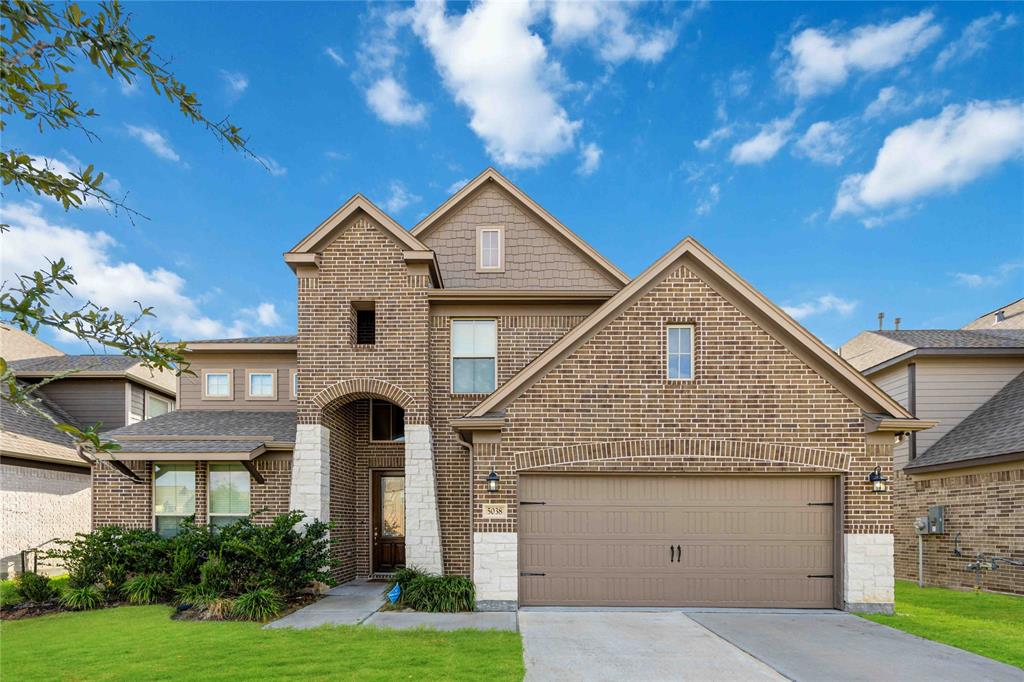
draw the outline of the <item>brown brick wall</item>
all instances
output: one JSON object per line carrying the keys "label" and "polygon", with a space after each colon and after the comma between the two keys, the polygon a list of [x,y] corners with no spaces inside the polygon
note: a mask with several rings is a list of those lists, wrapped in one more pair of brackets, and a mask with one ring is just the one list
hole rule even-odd
{"label": "brown brick wall", "polygon": [[[614,291],[620,287],[565,240],[544,225],[511,196],[494,184],[487,183],[423,236],[424,243],[434,250],[447,288],[524,289],[600,289]],[[504,226],[505,243],[505,272],[477,272],[476,238],[478,226]]]}
{"label": "brown brick wall", "polygon": [[[958,588],[973,588],[975,583],[975,574],[964,569],[979,551],[1024,561],[1024,462],[1012,467],[997,467],[979,470],[953,470],[939,476],[909,476],[901,472],[894,481],[895,513],[895,565],[897,578],[916,581],[918,577],[918,543],[913,524],[915,517],[926,516],[929,506],[945,505],[945,534],[924,536],[924,584]],[[981,576],[981,587],[986,590],[1024,594],[1024,568],[1002,565],[995,571],[984,571]],[[954,539],[959,531],[962,557],[953,557]]]}
{"label": "brown brick wall", "polygon": [[[502,445],[477,446],[474,482],[479,493],[491,459],[496,460],[510,504],[515,498],[515,454],[549,447],[639,439],[720,439],[805,447],[833,452],[850,463],[846,478],[844,532],[883,533],[892,532],[890,496],[871,494],[865,477],[877,463],[891,470],[891,445],[866,445],[860,408],[741,312],[685,266],[679,266],[647,289],[621,314],[508,405]],[[687,382],[670,382],[665,379],[664,327],[671,322],[695,325],[695,380]],[[614,466],[619,471],[656,471],[658,462],[649,461]],[[777,464],[743,464],[742,471],[777,471]],[[476,530],[514,530],[514,517],[508,524],[477,525]],[[593,464],[570,465],[565,470],[589,469]],[[691,453],[680,451],[675,456],[692,457]],[[735,463],[722,463],[732,471]],[[701,458],[691,460],[699,467]]]}
{"label": "brown brick wall", "polygon": [[[136,484],[104,462],[93,467],[92,480],[92,526],[119,525],[129,528],[152,528],[152,461],[127,461],[127,465],[144,480]],[[291,480],[291,454],[275,453],[255,460],[257,470],[262,474],[267,483],[261,484],[252,479],[250,505],[256,523],[269,523],[273,517],[288,511]],[[207,515],[207,485],[208,461],[196,461],[196,492],[195,515],[197,522],[204,523]]]}

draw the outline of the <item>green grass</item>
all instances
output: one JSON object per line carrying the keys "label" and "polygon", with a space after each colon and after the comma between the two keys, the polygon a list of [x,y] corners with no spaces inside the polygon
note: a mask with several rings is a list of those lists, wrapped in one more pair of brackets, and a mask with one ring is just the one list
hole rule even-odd
{"label": "green grass", "polygon": [[978,592],[965,592],[936,587],[920,588],[913,582],[896,581],[895,616],[863,615],[867,619],[917,635],[1024,668],[1024,597]]}
{"label": "green grass", "polygon": [[386,630],[360,626],[325,627],[309,630],[261,630],[259,624],[242,622],[186,622],[169,620],[170,609],[164,605],[117,608],[2,622],[1,629],[4,680],[146,680],[201,679],[236,680],[300,679],[381,680],[521,680],[524,672],[520,636],[513,632]]}

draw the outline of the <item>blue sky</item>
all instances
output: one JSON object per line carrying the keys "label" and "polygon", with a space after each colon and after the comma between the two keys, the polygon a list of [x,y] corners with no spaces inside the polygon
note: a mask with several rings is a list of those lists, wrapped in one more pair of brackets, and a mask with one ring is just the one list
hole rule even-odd
{"label": "blue sky", "polygon": [[956,327],[1024,293],[1024,11],[1005,3],[936,4],[836,3],[586,5],[554,1],[546,4],[400,5],[233,3],[133,3],[135,30],[157,35],[156,49],[204,100],[207,113],[240,123],[268,169],[222,147],[141,84],[131,88],[84,67],[71,80],[78,98],[101,113],[91,126],[103,141],[91,143],[76,131],[40,135],[27,122],[11,121],[4,144],[69,167],[93,162],[148,220],[131,222],[96,209],[65,213],[47,200],[5,191],[4,276],[36,264],[41,253],[66,256],[80,274],[80,295],[123,309],[136,299],[155,306],[165,337],[291,333],[295,323],[294,279],[280,256],[354,192],[363,192],[409,228],[463,182],[492,164],[629,274],[634,276],[689,233],[832,346],[873,325],[878,311],[903,318],[905,328]]}

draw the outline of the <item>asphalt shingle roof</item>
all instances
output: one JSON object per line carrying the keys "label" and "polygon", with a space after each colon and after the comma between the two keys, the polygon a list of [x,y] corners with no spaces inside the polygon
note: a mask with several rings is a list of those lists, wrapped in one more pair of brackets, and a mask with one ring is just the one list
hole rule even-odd
{"label": "asphalt shingle roof", "polygon": [[[70,448],[74,442],[69,435],[57,430],[48,419],[26,406],[16,406],[4,401],[0,406],[0,431],[14,433]],[[66,423],[80,428],[79,424],[57,404],[46,398],[42,391],[34,391],[31,396],[38,399],[36,406],[59,423]],[[4,396],[9,395],[7,384],[2,384],[2,392]]]}
{"label": "asphalt shingle roof", "polygon": [[[152,436],[156,441],[162,436],[196,436],[197,441],[203,440],[202,436],[238,436],[251,442],[259,442],[259,436],[277,442],[294,443],[296,430],[296,412],[216,410],[177,410],[109,432],[104,436],[116,440],[121,436]],[[123,445],[131,441],[123,441]]]}
{"label": "asphalt shingle roof", "polygon": [[192,340],[186,343],[266,343],[270,344],[293,343],[297,343],[298,338],[297,335],[280,335],[276,336],[263,336],[243,337],[214,339]]}
{"label": "asphalt shingle roof", "polygon": [[1024,373],[1021,373],[990,399],[946,434],[925,452],[905,468],[909,469],[961,462],[1001,455],[1024,453]]}
{"label": "asphalt shingle roof", "polygon": [[1024,348],[1024,330],[881,330],[872,332],[886,338],[917,348]]}
{"label": "asphalt shingle roof", "polygon": [[141,441],[132,440],[121,442],[122,449],[116,453],[151,453],[219,453],[228,452],[232,453],[245,452],[250,452],[261,445],[261,441],[253,440],[232,441],[224,440],[163,440]]}
{"label": "asphalt shingle roof", "polygon": [[18,360],[8,363],[15,374],[24,373],[57,373],[81,371],[123,372],[138,364],[140,360],[121,355],[90,355],[70,355],[48,356]]}

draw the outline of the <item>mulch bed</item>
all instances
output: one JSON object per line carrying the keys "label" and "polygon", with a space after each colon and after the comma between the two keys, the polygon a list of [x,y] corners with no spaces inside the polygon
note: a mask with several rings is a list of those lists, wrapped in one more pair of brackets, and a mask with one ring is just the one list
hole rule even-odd
{"label": "mulch bed", "polygon": [[[72,611],[61,606],[57,600],[53,600],[42,603],[36,603],[28,602],[20,604],[10,604],[0,607],[0,620],[15,620]],[[175,620],[196,621],[230,620],[222,615],[205,607],[185,607],[177,607],[171,618]],[[301,594],[291,601],[276,618],[280,618],[321,599],[325,595],[319,594]],[[103,604],[100,608],[111,608],[128,605],[127,601]]]}

